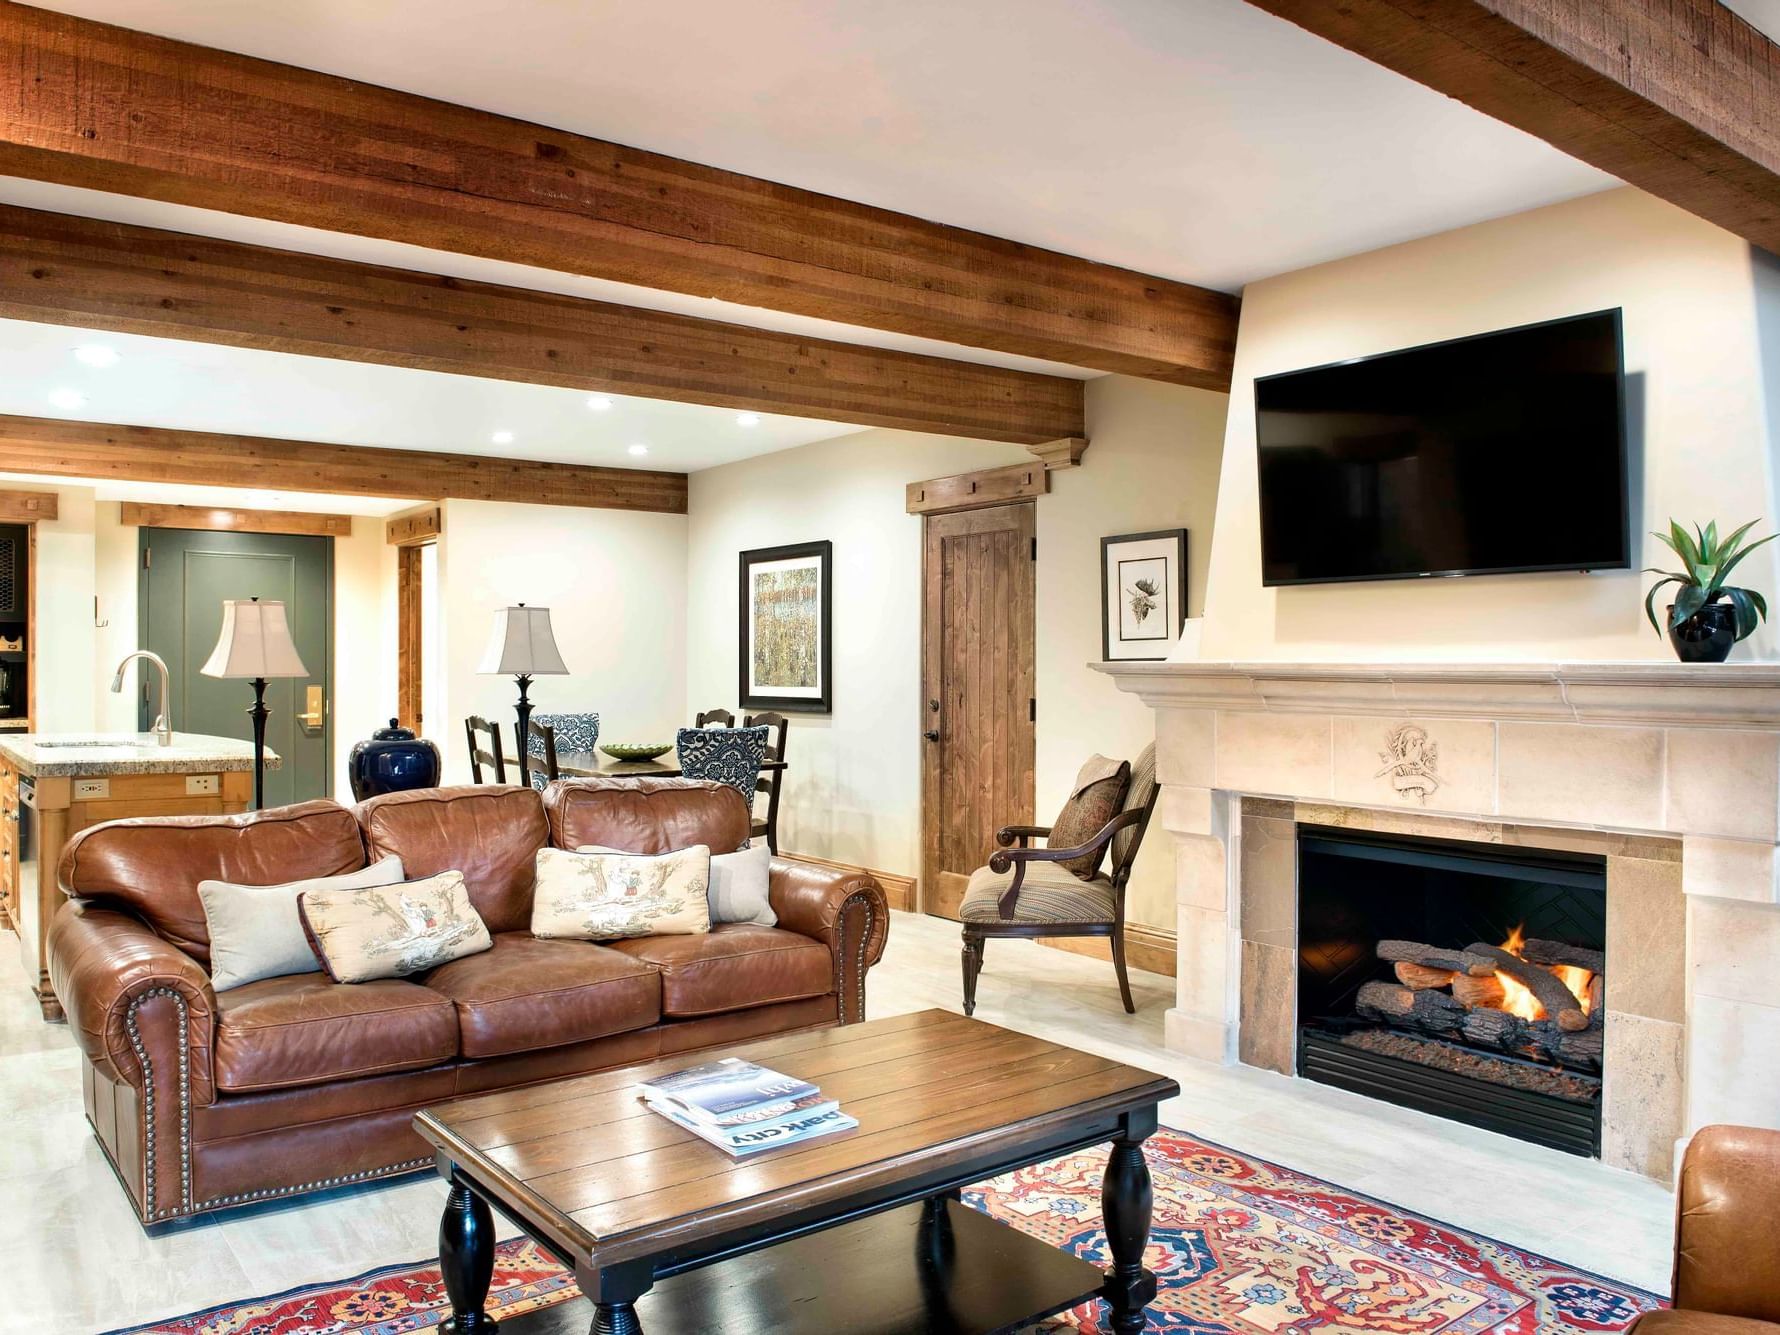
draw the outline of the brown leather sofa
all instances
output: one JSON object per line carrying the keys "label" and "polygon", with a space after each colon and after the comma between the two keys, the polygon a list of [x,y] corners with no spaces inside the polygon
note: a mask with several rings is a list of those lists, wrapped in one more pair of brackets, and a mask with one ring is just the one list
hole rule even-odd
{"label": "brown leather sofa", "polygon": [[1677,1224],[1672,1310],[1646,1314],[1631,1326],[1636,1335],[1780,1335],[1780,1131],[1718,1125],[1698,1131],[1685,1153],[1677,1203]]}
{"label": "brown leather sofa", "polygon": [[[749,837],[749,812],[736,790],[712,782],[590,779],[557,782],[541,796],[529,788],[484,786],[389,794],[351,809],[323,800],[241,816],[141,818],[92,827],[69,841],[58,872],[67,895],[48,936],[52,980],[84,1055],[85,1106],[92,1126],[144,1224],[416,1170],[432,1163],[426,1144],[409,1127],[415,1110],[455,1097],[645,1060],[765,1034],[862,1020],[865,972],[881,955],[889,925],[883,893],[872,877],[773,859],[769,893],[779,926],[719,925],[706,935],[631,939],[605,945],[533,938],[528,931],[536,850],[590,844],[657,853],[702,843],[729,852]],[[495,946],[413,978],[337,986],[320,973],[265,979],[217,994],[209,983],[207,924],[195,886],[207,877],[261,885],[346,872],[394,852],[411,878],[458,868]]]}

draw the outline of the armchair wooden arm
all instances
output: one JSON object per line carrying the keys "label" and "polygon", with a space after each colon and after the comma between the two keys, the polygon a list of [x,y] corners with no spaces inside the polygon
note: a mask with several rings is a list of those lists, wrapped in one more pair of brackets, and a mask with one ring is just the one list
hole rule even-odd
{"label": "armchair wooden arm", "polygon": [[[1115,816],[1084,844],[1073,848],[1033,848],[1023,844],[1017,848],[1001,848],[991,855],[989,869],[999,875],[1013,869],[1014,877],[1008,888],[998,900],[998,912],[1002,918],[1011,918],[1014,913],[1027,864],[1034,862],[1066,862],[1095,852],[1107,844],[1118,831],[1147,819],[1147,811],[1139,808],[1122,812]],[[1037,827],[1007,827],[1017,833],[1021,828],[1032,829]]]}
{"label": "armchair wooden arm", "polygon": [[1031,838],[1044,838],[1050,836],[1051,828],[1032,825],[1009,825],[1000,829],[996,835],[996,843],[1002,847],[1007,847],[1018,841],[1020,847],[1025,848]]}

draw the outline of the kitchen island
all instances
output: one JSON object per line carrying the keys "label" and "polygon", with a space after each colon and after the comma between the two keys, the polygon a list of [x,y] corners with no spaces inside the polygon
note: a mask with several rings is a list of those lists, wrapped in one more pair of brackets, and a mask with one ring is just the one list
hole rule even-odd
{"label": "kitchen island", "polygon": [[[62,900],[55,871],[64,845],[78,831],[106,821],[136,816],[221,814],[245,811],[251,805],[253,750],[250,742],[214,736],[174,733],[168,746],[158,745],[155,733],[57,734],[0,732],[0,924],[17,931],[25,982],[33,989],[46,1019],[60,1020],[63,1011],[50,986],[44,943],[50,919]],[[281,760],[268,750],[266,767],[276,768]]]}

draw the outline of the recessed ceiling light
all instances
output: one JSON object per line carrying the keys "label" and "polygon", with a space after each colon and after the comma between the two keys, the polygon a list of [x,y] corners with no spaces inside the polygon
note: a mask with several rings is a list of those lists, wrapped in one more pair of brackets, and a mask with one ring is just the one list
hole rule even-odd
{"label": "recessed ceiling light", "polygon": [[515,439],[515,434],[509,430],[499,430],[494,432],[491,438],[493,443],[503,445],[512,443]]}
{"label": "recessed ceiling light", "polygon": [[592,411],[603,412],[610,410],[613,404],[611,399],[601,396],[591,396],[586,402],[587,408]]}
{"label": "recessed ceiling light", "polygon": [[759,425],[761,419],[757,414],[744,412],[737,415],[736,422],[740,427],[751,428]]}
{"label": "recessed ceiling light", "polygon": [[86,400],[81,394],[70,388],[58,388],[50,392],[48,396],[49,403],[55,408],[67,411],[77,410],[85,405]]}
{"label": "recessed ceiling light", "polygon": [[649,447],[645,444],[635,443],[628,446],[628,453],[633,456],[643,456],[649,454]]}
{"label": "recessed ceiling light", "polygon": [[107,368],[116,365],[120,357],[112,347],[100,344],[87,344],[75,348],[74,355],[76,359],[85,365],[97,368]]}

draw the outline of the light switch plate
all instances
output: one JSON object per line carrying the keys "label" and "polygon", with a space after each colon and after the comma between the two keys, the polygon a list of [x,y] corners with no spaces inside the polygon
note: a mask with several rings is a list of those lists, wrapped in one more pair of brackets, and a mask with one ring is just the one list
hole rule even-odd
{"label": "light switch plate", "polygon": [[216,795],[220,788],[218,775],[206,774],[204,775],[187,775],[185,781],[185,790],[187,795],[195,796],[206,795]]}
{"label": "light switch plate", "polygon": [[79,779],[73,785],[73,799],[77,801],[86,800],[105,800],[110,796],[108,779]]}

